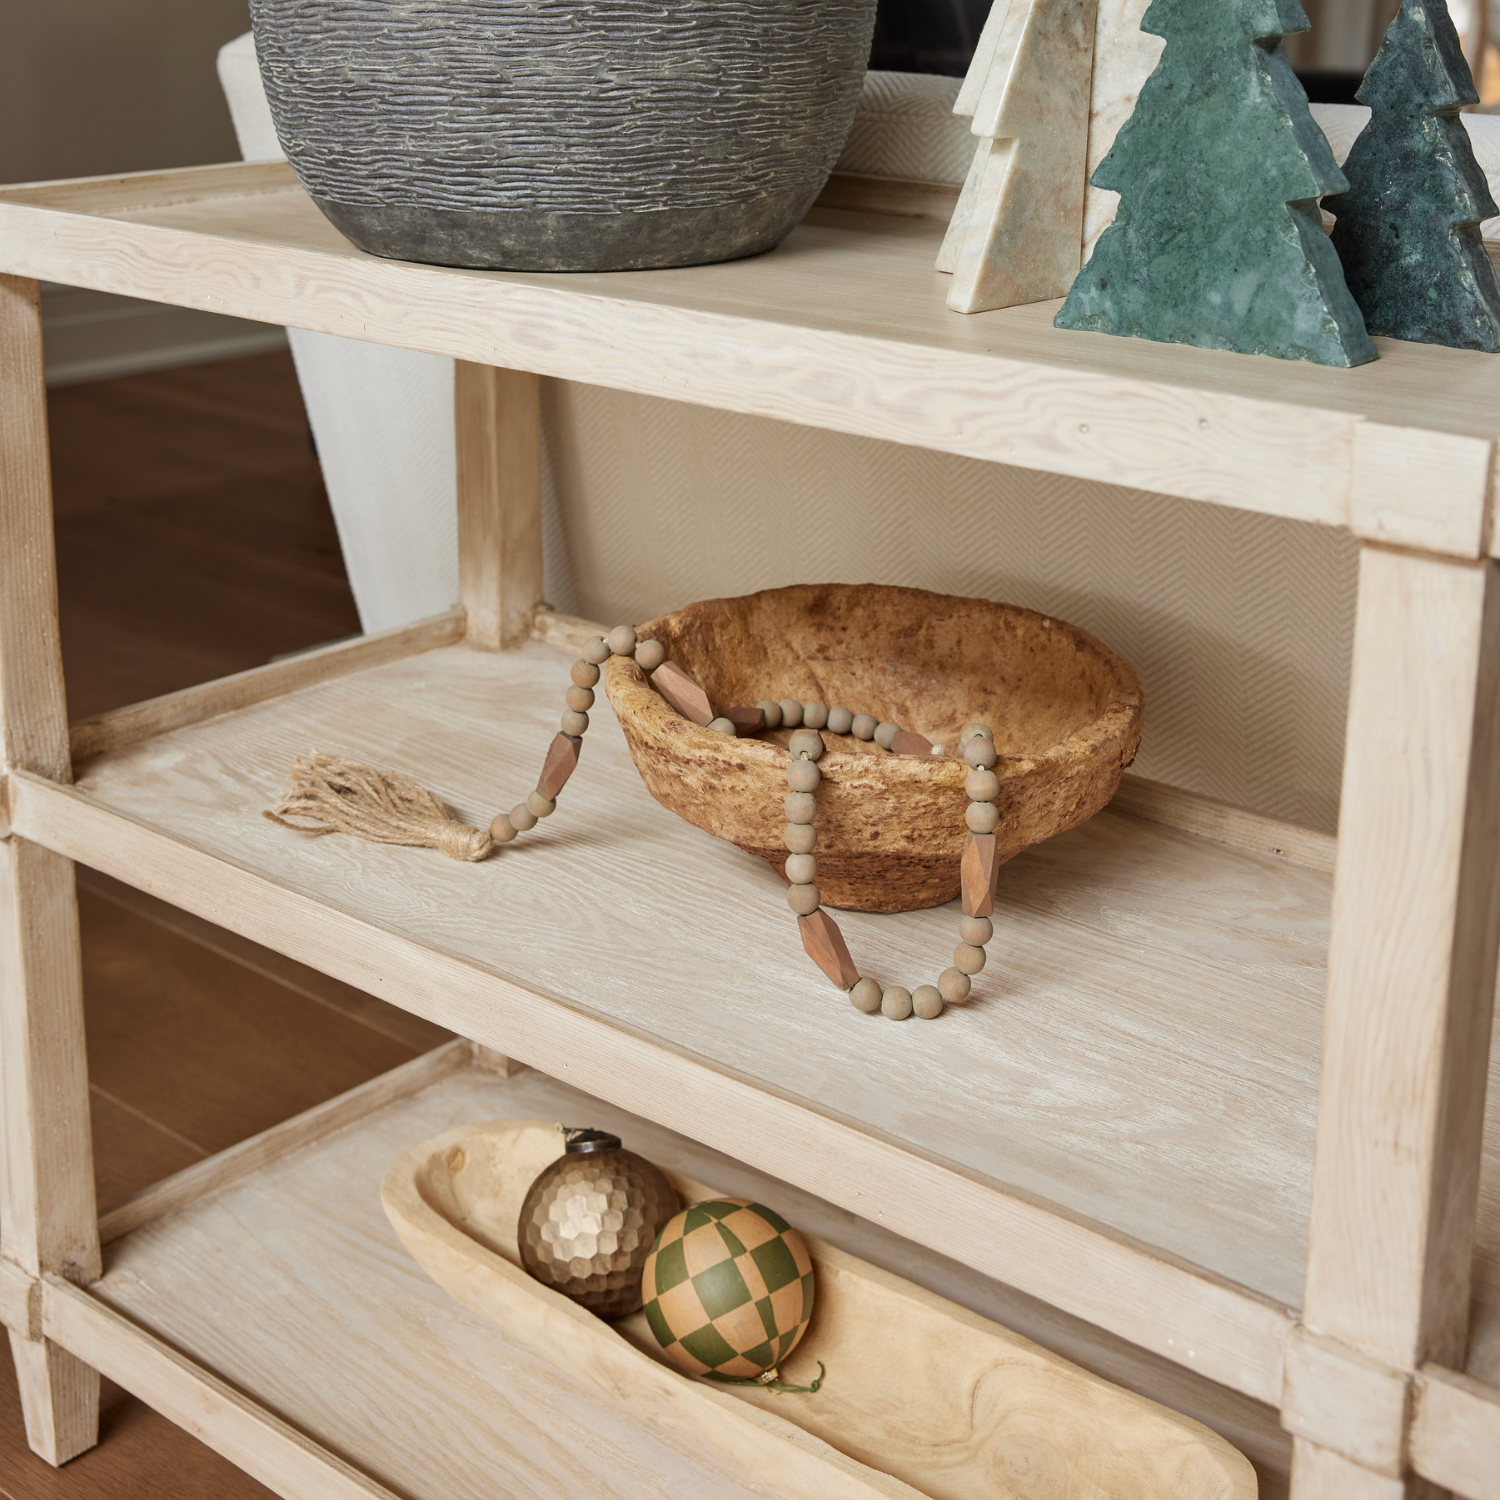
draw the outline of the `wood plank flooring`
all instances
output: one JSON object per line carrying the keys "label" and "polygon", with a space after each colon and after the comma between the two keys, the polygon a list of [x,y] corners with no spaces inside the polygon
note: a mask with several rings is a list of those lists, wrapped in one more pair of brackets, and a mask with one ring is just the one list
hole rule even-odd
{"label": "wood plank flooring", "polygon": [[[262,663],[273,656],[354,634],[359,626],[289,356],[276,354],[65,388],[50,394],[64,655],[74,719]],[[105,1211],[160,1178],[440,1044],[446,1032],[82,867],[79,878],[97,1187]],[[267,1500],[271,1493],[125,1392],[105,1384],[101,1446],[56,1471],[26,1449],[10,1359],[0,1352],[0,1500]]]}

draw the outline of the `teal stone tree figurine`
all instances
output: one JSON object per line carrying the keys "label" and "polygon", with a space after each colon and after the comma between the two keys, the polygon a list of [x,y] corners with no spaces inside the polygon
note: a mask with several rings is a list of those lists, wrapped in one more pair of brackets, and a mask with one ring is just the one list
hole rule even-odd
{"label": "teal stone tree figurine", "polygon": [[1500,351],[1500,283],[1480,237],[1480,222],[1499,213],[1458,112],[1479,99],[1445,0],[1403,0],[1355,97],[1371,107],[1371,119],[1353,145],[1343,170],[1351,186],[1327,205],[1337,216],[1332,242],[1343,262],[1347,283],[1372,334],[1493,352]]}
{"label": "teal stone tree figurine", "polygon": [[1141,28],[1167,40],[1160,62],[1143,87],[1134,112],[1092,177],[1092,184],[1121,194],[1119,210],[1076,279],[1055,321],[1056,326],[1343,366],[1357,365],[1377,357],[1337,256],[1321,227],[1319,197],[1347,187],[1280,43],[1282,35],[1310,29],[1299,0],[1153,0]]}

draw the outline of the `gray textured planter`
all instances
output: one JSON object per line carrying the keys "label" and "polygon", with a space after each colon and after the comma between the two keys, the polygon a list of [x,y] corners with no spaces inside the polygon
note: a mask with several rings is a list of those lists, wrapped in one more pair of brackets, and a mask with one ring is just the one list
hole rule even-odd
{"label": "gray textured planter", "polygon": [[279,137],[302,182],[326,216],[359,247],[379,255],[442,264],[528,270],[610,270],[686,265],[736,258],[772,248],[795,226],[827,179],[851,125],[869,49],[877,0],[303,0],[250,0],[257,51]]}

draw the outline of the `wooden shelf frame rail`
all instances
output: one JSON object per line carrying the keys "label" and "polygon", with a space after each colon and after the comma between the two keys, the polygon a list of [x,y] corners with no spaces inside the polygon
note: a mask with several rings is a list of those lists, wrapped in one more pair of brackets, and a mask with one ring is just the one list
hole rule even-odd
{"label": "wooden shelf frame rail", "polygon": [[[140,225],[116,236],[114,264],[134,294],[174,301],[201,275],[229,312],[349,333],[322,302],[311,321],[298,317],[293,287],[332,273],[365,313],[417,285],[485,365],[458,367],[461,609],[438,622],[217,685],[80,728],[71,744],[63,713],[37,287],[27,276],[0,275],[0,765],[10,830],[0,842],[0,1052],[5,1116],[0,1292],[33,1448],[59,1463],[95,1442],[101,1365],[287,1495],[369,1497],[383,1493],[87,1295],[101,1263],[90,1159],[76,904],[70,860],[81,860],[801,1186],[922,1242],[933,1243],[931,1204],[947,1203],[941,1249],[972,1266],[1280,1409],[1295,1438],[1293,1500],[1414,1500],[1431,1483],[1460,1485],[1476,1500],[1500,1500],[1500,1393],[1462,1377],[1500,911],[1500,601],[1489,550],[1492,440],[1351,420],[1349,487],[1289,512],[1263,491],[1272,481],[1248,463],[1256,495],[1142,468],[1132,481],[1175,493],[1350,527],[1363,541],[1304,1314],[943,1164],[687,1054],[306,898],[70,791],[71,756],[250,700],[245,694],[458,636],[486,649],[567,627],[541,618],[537,373],[579,373],[533,345],[517,370],[490,370],[542,327],[572,326],[607,384],[639,388],[624,366],[651,331],[676,341],[683,397],[849,431],[870,430],[871,416],[817,400],[754,406],[747,372],[768,350],[765,320],[697,316],[587,296],[560,312],[559,296],[530,285],[304,251],[274,259],[255,245],[167,281],[163,267],[202,235]],[[19,203],[12,193],[0,212],[34,274],[92,280],[83,265],[101,252],[99,219]],[[1095,446],[1047,432],[1035,452],[995,449],[994,422],[980,424],[982,456],[1132,483],[1125,469],[1099,470]],[[1052,370],[1064,406],[1076,397],[1112,431],[1152,420],[1107,379]],[[1036,366],[948,352],[945,375],[993,398],[1011,376],[1035,384]],[[1218,394],[1208,401],[1225,421],[1201,442],[1234,452],[1272,412]],[[822,368],[850,335],[786,329],[783,358]],[[929,419],[892,425],[886,412],[878,435],[958,452],[979,450]],[[428,348],[432,334],[379,319],[359,334]],[[1134,382],[1141,399],[1192,406],[1189,390]],[[917,357],[907,346],[858,339],[893,370]],[[808,1142],[823,1146],[841,1169],[825,1181]]]}

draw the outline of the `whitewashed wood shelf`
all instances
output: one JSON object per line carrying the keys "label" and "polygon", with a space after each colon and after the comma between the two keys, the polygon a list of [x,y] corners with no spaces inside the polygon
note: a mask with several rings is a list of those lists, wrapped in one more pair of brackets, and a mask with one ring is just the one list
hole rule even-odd
{"label": "whitewashed wood shelf", "polygon": [[[32,1445],[59,1463],[95,1441],[96,1368],[108,1371],[295,1500],[423,1494],[441,1471],[312,1390],[370,1362],[387,1400],[422,1410],[392,1351],[409,1335],[429,1365],[441,1340],[402,1264],[376,1279],[408,1286],[396,1324],[371,1310],[330,1336],[305,1381],[281,1311],[244,1326],[190,1269],[236,1194],[300,1192],[246,1263],[266,1287],[278,1276],[273,1246],[379,1210],[308,1191],[320,1162],[380,1156],[402,1092],[457,1064],[433,1062],[159,1187],[107,1220],[104,1275],[91,1186],[71,860],[83,861],[534,1066],[507,1088],[581,1088],[673,1151],[713,1149],[735,1159],[696,1176],[759,1173],[827,1237],[942,1290],[1220,1428],[1298,1500],[1395,1500],[1430,1480],[1478,1500],[1500,1499],[1500,1088],[1485,1089],[1500,913],[1500,636],[1493,516],[1500,365],[1481,355],[1382,341],[1380,361],[1350,372],[1057,332],[1048,303],[963,319],[947,312],[932,261],[941,227],[908,211],[935,195],[903,188],[870,214],[823,207],[768,257],[687,271],[551,278],[392,264],[356,253],[317,214],[284,166],[248,165],[0,189],[0,971],[7,1169],[0,1177],[0,1318],[11,1330]],[[317,747],[413,773],[470,818],[486,819],[530,786],[580,627],[541,608],[538,377],[581,380],[1351,529],[1363,544],[1340,844],[1146,784],[1127,783],[1114,809],[1006,867],[995,956],[973,1002],[915,1030],[859,1016],[806,965],[772,870],[673,819],[648,798],[602,705],[560,818],[485,864],[291,833],[262,819],[296,756]],[[462,601],[454,614],[68,727],[63,720],[35,277],[456,356]],[[927,974],[952,941],[950,912],[845,920],[860,965],[893,981]],[[507,1481],[521,1494],[588,1489],[559,1458],[581,1431],[501,1381],[517,1413]],[[844,182],[828,201],[881,204]]]}

